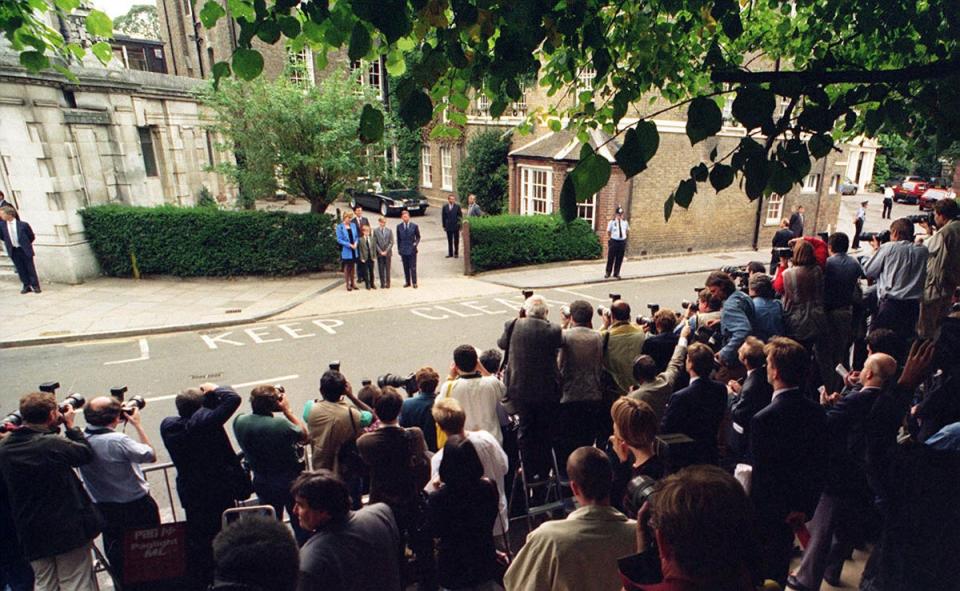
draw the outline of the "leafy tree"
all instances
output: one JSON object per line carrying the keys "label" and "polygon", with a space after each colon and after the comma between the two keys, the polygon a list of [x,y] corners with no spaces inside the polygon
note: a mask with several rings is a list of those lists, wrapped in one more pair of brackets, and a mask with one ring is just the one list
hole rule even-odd
{"label": "leafy tree", "polygon": [[[368,97],[359,94],[355,80],[344,71],[334,71],[321,85],[304,89],[281,76],[271,82],[260,79],[253,82],[225,81],[216,90],[211,86],[202,92],[202,101],[216,113],[216,122],[212,127],[238,155],[236,164],[221,164],[218,169],[233,178],[248,197],[272,195],[279,189],[308,200],[314,213],[323,212],[345,186],[379,166],[378,158],[366,156],[367,147],[360,141],[356,122]],[[380,144],[370,147],[370,153],[383,152]]]}
{"label": "leafy tree", "polygon": [[457,192],[464,204],[469,193],[477,195],[477,202],[483,211],[492,215],[503,213],[507,208],[508,171],[507,166],[507,158],[510,148],[510,135],[497,130],[486,130],[472,137],[467,144],[467,155],[458,168]]}
{"label": "leafy tree", "polygon": [[156,5],[138,4],[131,7],[127,13],[114,19],[113,26],[115,32],[138,38],[161,39],[159,20]]}
{"label": "leafy tree", "polygon": [[[402,119],[411,128],[423,127],[447,107],[462,115],[474,90],[491,98],[491,114],[497,116],[522,95],[521,82],[534,77],[558,102],[545,112],[531,115],[554,129],[569,128],[583,138],[588,127],[623,136],[616,161],[629,177],[642,172],[659,145],[652,119],[668,109],[686,108],[687,134],[692,144],[711,140],[722,127],[721,102],[732,100],[732,115],[749,133],[730,152],[716,153],[692,169],[663,204],[667,218],[675,205],[687,207],[705,182],[718,192],[738,179],[751,200],[771,192],[784,193],[808,175],[812,161],[833,151],[836,141],[852,134],[889,132],[928,138],[937,151],[960,139],[960,20],[956,16],[957,0],[517,0],[354,0],[350,2],[229,0],[230,11],[238,26],[238,47],[228,62],[218,62],[212,70],[216,81],[232,75],[251,81],[262,73],[264,59],[251,45],[254,38],[273,44],[286,37],[296,46],[310,45],[324,64],[329,50],[346,46],[351,59],[385,55],[388,73],[395,77],[409,70],[410,77],[390,89]],[[71,53],[33,12],[36,8],[65,12],[74,9],[80,0],[6,0],[0,13],[0,25],[26,67],[36,71],[50,65],[46,51],[52,48],[67,56]],[[588,198],[608,181],[611,167],[605,159],[587,149],[564,186],[562,202]],[[359,117],[362,138],[378,142],[384,130],[381,108],[371,102]],[[198,13],[205,28],[227,15],[218,0],[206,0]],[[109,36],[109,23],[96,10],[86,24],[94,35]],[[578,77],[587,69],[594,75],[586,90],[579,91]],[[656,110],[645,101],[660,95],[671,106]],[[416,49],[423,58],[408,64],[405,54]],[[443,137],[445,126],[435,125],[431,133]]]}

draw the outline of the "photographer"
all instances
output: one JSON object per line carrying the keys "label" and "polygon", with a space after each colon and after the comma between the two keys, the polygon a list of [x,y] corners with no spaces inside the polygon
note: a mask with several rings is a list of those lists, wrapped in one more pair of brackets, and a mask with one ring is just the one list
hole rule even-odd
{"label": "photographer", "polygon": [[[273,506],[278,519],[282,520],[285,507],[289,515],[295,537],[300,544],[306,541],[307,535],[300,527],[297,519],[293,512],[293,499],[289,492],[291,484],[304,469],[304,463],[297,446],[308,441],[306,424],[290,410],[290,403],[282,387],[270,385],[259,385],[252,389],[250,396],[251,414],[240,414],[234,420],[233,427],[237,442],[243,452],[245,461],[253,472],[253,489],[261,503]],[[276,411],[282,413],[282,417],[273,416]]]}
{"label": "photographer", "polygon": [[601,335],[608,334],[604,360],[604,365],[614,379],[621,392],[626,394],[635,384],[633,373],[633,363],[637,356],[642,354],[643,345],[647,334],[638,326],[631,321],[631,309],[628,303],[622,300],[616,300],[611,306],[609,315],[612,323],[607,331],[601,330]]}
{"label": "photographer", "polygon": [[[100,532],[99,515],[73,469],[93,461],[94,452],[82,431],[74,426],[75,409],[69,404],[59,408],[52,393],[33,392],[21,398],[19,408],[24,424],[0,442],[0,473],[4,479],[17,536],[25,558],[30,561],[35,577],[37,591],[56,591],[62,589],[89,591],[97,589],[93,576],[92,541]],[[61,422],[65,426],[64,438],[58,433]],[[5,531],[2,535],[9,536],[13,532]]]}
{"label": "photographer", "polygon": [[919,314],[920,300],[923,294],[926,275],[928,256],[928,248],[914,243],[914,226],[908,219],[902,218],[893,222],[890,227],[890,241],[881,245],[875,238],[870,242],[875,252],[864,264],[864,272],[868,279],[876,281],[879,304],[870,326],[871,331],[877,328],[890,328],[905,342],[914,338]]}
{"label": "photographer", "polygon": [[920,224],[928,235],[933,234],[924,242],[929,253],[926,278],[920,312],[919,331],[921,338],[933,339],[938,335],[940,323],[949,312],[953,293],[960,284],[960,220],[960,207],[955,199],[942,199],[934,205],[934,221],[936,229],[932,229],[929,223],[924,222]]}
{"label": "photographer", "polygon": [[643,344],[642,353],[648,355],[654,359],[658,373],[665,371],[679,339],[679,335],[674,332],[677,322],[677,314],[671,309],[664,308],[657,311],[652,317],[655,335],[648,335]]}
{"label": "photographer", "polygon": [[723,345],[717,356],[718,361],[727,369],[738,368],[737,349],[752,332],[752,326],[755,315],[753,303],[749,296],[737,289],[732,278],[726,273],[715,271],[709,275],[705,284],[712,296],[723,302],[720,324]]}
{"label": "photographer", "polygon": [[244,471],[224,429],[224,425],[240,406],[242,400],[232,389],[211,383],[205,383],[197,387],[185,389],[175,399],[178,416],[165,417],[160,426],[161,437],[177,470],[176,480],[178,495],[186,513],[188,557],[188,571],[193,588],[203,588],[212,581],[213,559],[211,545],[221,526],[221,515],[224,510],[234,507],[235,501],[246,499],[252,491],[249,479]]}
{"label": "photographer", "polygon": [[[80,472],[84,485],[104,519],[103,546],[113,574],[117,580],[123,580],[124,557],[123,548],[124,531],[131,529],[157,527],[160,523],[158,506],[149,493],[149,487],[139,464],[156,462],[156,454],[142,427],[139,409],[134,405],[125,410],[118,399],[104,396],[93,399],[83,410],[87,425],[85,433],[94,453],[93,461],[80,467]],[[114,430],[122,422],[133,426],[139,439],[139,443],[123,433]]]}
{"label": "photographer", "polygon": [[691,329],[687,324],[683,326],[671,358],[665,370],[658,374],[656,363],[653,358],[648,355],[640,355],[634,361],[632,372],[637,385],[630,390],[628,396],[633,399],[645,402],[650,406],[654,413],[658,424],[662,418],[668,401],[684,372],[687,347]]}
{"label": "photographer", "polygon": [[[686,317],[682,324],[690,325],[691,333],[695,333],[702,328],[706,330],[711,326],[719,322],[722,315],[722,309],[723,301],[712,296],[709,289],[704,288],[699,290],[698,295],[697,306],[689,305],[686,309]],[[681,328],[677,327],[674,332],[679,333]]]}
{"label": "photographer", "polygon": [[773,288],[771,276],[764,274],[754,274],[749,278],[748,292],[754,304],[755,316],[753,324],[753,335],[765,342],[774,336],[782,336],[785,331],[784,327],[783,308],[781,302],[775,298],[776,294]]}

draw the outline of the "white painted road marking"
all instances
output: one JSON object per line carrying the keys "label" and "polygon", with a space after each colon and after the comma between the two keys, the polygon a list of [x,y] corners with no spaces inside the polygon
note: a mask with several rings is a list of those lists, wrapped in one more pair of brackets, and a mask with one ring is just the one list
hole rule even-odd
{"label": "white painted road marking", "polygon": [[581,298],[588,299],[600,302],[604,302],[608,301],[607,299],[595,297],[590,295],[584,294],[579,293],[572,290],[557,288],[554,290]]}
{"label": "white painted road marking", "polygon": [[105,362],[104,365],[111,365],[128,363],[148,360],[150,359],[149,350],[149,346],[146,338],[139,338],[140,357],[115,361]]}
{"label": "white painted road marking", "polygon": [[[283,341],[283,337],[275,332],[271,335],[270,331],[276,328],[280,330],[291,338],[296,339],[316,336],[317,333],[305,333],[303,329],[298,327],[299,322],[274,325],[263,325],[242,329],[242,334],[246,335],[254,344],[263,344]],[[215,335],[201,334],[202,341],[211,349],[216,350],[222,345],[243,346],[247,343],[235,339],[239,337],[228,338],[238,331],[228,330]],[[335,329],[343,325],[344,321],[337,319],[316,319],[309,322],[328,334],[333,335],[337,334]]]}
{"label": "white painted road marking", "polygon": [[[230,388],[237,389],[260,384],[273,384],[292,381],[301,377],[297,374],[269,378],[243,383],[230,385]],[[146,402],[157,402],[176,398],[177,394],[170,395],[167,395],[149,398],[145,398]]]}

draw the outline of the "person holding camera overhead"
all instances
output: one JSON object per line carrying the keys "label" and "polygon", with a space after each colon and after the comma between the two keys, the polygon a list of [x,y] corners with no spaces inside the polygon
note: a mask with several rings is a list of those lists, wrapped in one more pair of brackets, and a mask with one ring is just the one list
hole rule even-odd
{"label": "person holding camera overhead", "polygon": [[[140,464],[156,462],[156,453],[141,424],[141,418],[138,406],[131,401],[126,406],[113,396],[102,396],[94,399],[83,408],[87,425],[85,433],[94,453],[94,461],[80,467],[80,474],[87,490],[104,519],[103,542],[105,553],[113,575],[118,580],[123,580],[124,555],[123,550],[124,531],[132,529],[160,526],[159,508],[151,495]],[[114,429],[122,422],[133,426],[140,441],[135,441],[129,436]]]}
{"label": "person holding camera overhead", "polygon": [[[74,426],[75,409],[69,402],[59,408],[52,392],[34,392],[21,397],[19,407],[24,424],[0,442],[0,471],[8,493],[11,512],[24,558],[29,560],[35,576],[35,589],[39,591],[95,591],[97,587],[93,574],[92,541],[100,532],[100,521],[97,512],[73,469],[94,460],[94,451],[81,430]],[[64,436],[58,435],[61,422],[65,427]],[[13,532],[4,531],[2,536],[11,536]]]}
{"label": "person holding camera overhead", "polygon": [[[293,511],[294,502],[290,492],[290,485],[304,469],[304,462],[296,446],[307,443],[307,431],[305,423],[291,411],[289,401],[282,386],[260,385],[253,388],[250,394],[251,414],[239,414],[234,420],[233,427],[237,441],[253,474],[253,489],[261,503],[273,506],[278,519],[282,520],[284,508],[287,510],[296,539],[301,546],[308,536],[302,529]],[[282,417],[273,416],[276,411],[282,413]]]}
{"label": "person holding camera overhead", "polygon": [[241,405],[240,396],[229,387],[222,387],[212,383],[205,383],[199,386],[185,389],[175,399],[178,416],[165,417],[160,426],[161,437],[177,470],[176,480],[178,495],[186,513],[188,558],[187,566],[191,589],[203,589],[212,581],[213,569],[212,540],[220,530],[222,511],[234,507],[237,500],[243,500],[250,496],[252,489],[249,478],[243,470],[223,426]]}

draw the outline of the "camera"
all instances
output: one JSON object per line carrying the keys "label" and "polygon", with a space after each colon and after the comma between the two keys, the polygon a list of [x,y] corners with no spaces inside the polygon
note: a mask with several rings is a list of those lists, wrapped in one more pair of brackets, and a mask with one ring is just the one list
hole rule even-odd
{"label": "camera", "polygon": [[372,380],[368,379],[363,379],[361,382],[361,386],[364,387],[369,386],[372,384]]}
{"label": "camera", "polygon": [[693,342],[697,342],[705,344],[711,348],[714,352],[718,352],[721,348],[721,340],[717,329],[712,329],[704,325],[698,324],[697,328],[694,332],[692,338]]}
{"label": "camera", "polygon": [[46,382],[39,385],[38,389],[42,392],[56,394],[56,391],[61,387],[59,382]]}
{"label": "camera", "polygon": [[146,400],[140,395],[135,395],[122,404],[121,408],[124,413],[128,415],[133,413],[134,409],[141,410],[146,406]]}
{"label": "camera", "polygon": [[773,258],[777,259],[788,258],[792,258],[793,254],[793,250],[789,247],[777,247],[772,249],[772,254]]}
{"label": "camera", "polygon": [[22,425],[23,421],[19,410],[11,413],[5,417],[0,422],[0,433],[4,433],[15,429]]}
{"label": "camera", "polygon": [[390,386],[395,388],[402,387],[408,394],[412,394],[418,391],[418,387],[414,373],[411,373],[404,377],[396,374],[387,373],[377,378],[377,386],[382,389],[386,386]]}
{"label": "camera", "polygon": [[525,301],[527,299],[534,295],[534,290],[524,289],[521,292]]}
{"label": "camera", "polygon": [[67,404],[75,410],[81,409],[85,404],[85,398],[79,394],[74,393],[70,394],[59,406],[60,413],[67,412]]}
{"label": "camera", "polygon": [[655,303],[648,303],[647,306],[650,316],[640,316],[636,317],[637,324],[641,325],[649,332],[655,332],[655,325],[653,317],[660,309],[660,305]]}
{"label": "camera", "polygon": [[340,371],[341,363],[338,359],[329,363],[329,370],[334,371]]}
{"label": "camera", "polygon": [[612,301],[616,301],[621,299],[621,294],[617,293],[609,293],[608,296],[611,300]]}
{"label": "camera", "polygon": [[917,214],[905,216],[912,224],[920,224],[925,223],[931,227],[935,227],[935,222],[934,215],[931,211],[930,213]]}
{"label": "camera", "polygon": [[128,390],[128,386],[119,386],[110,388],[110,392],[111,396],[117,399],[121,402],[123,402],[125,398],[125,394]]}
{"label": "camera", "polygon": [[881,245],[890,241],[891,235],[889,230],[885,230],[881,232],[863,232],[860,236],[860,240],[866,242],[872,242],[875,238]]}
{"label": "camera", "polygon": [[597,308],[597,315],[601,317],[601,318],[606,316],[610,314],[610,308],[602,305],[598,305]]}
{"label": "camera", "polygon": [[684,311],[688,309],[693,305],[691,301],[686,299],[681,301],[681,307]]}
{"label": "camera", "polygon": [[640,475],[631,479],[627,484],[624,502],[624,507],[627,515],[635,516],[656,490],[657,481],[647,475]]}

